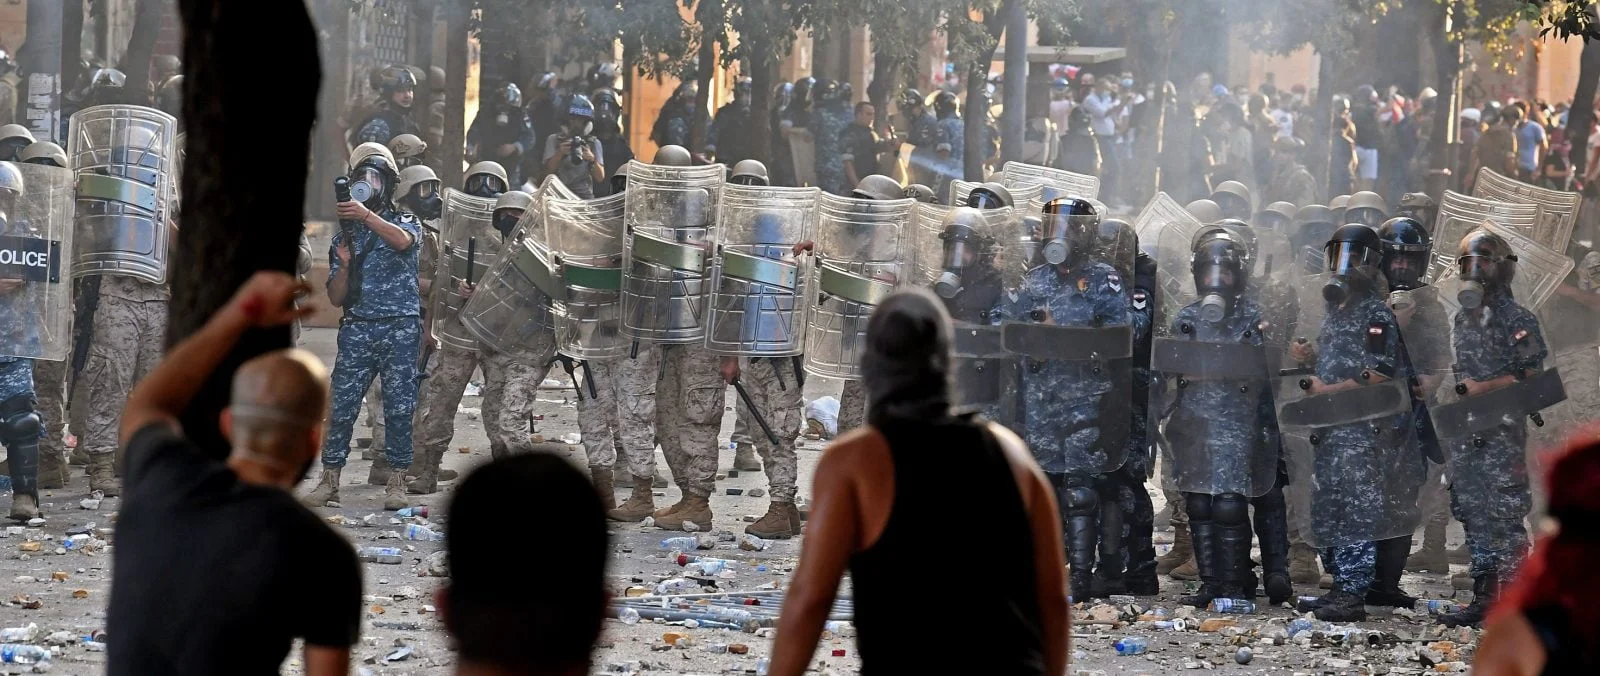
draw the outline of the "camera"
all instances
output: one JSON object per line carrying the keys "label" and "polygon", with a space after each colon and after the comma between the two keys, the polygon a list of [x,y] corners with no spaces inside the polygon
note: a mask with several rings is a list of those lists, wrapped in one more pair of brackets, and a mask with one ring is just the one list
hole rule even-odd
{"label": "camera", "polygon": [[572,145],[569,154],[569,161],[574,166],[583,164],[585,160],[583,159],[581,150],[586,143],[585,137],[579,135],[575,135],[569,138]]}

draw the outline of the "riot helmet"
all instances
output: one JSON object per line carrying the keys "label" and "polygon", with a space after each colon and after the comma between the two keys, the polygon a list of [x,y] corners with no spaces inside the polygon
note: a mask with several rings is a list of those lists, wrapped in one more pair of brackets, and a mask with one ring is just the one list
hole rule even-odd
{"label": "riot helmet", "polygon": [[1124,220],[1113,218],[1104,218],[1099,224],[1092,256],[1097,260],[1113,266],[1126,277],[1131,277],[1133,271],[1125,266],[1134,259],[1139,248],[1139,243],[1136,231],[1131,224]]}
{"label": "riot helmet", "polygon": [[[1214,224],[1229,231],[1236,241],[1245,246],[1246,265],[1253,269],[1257,254],[1258,239],[1256,234],[1249,224],[1239,219],[1225,218]],[[1191,246],[1197,243],[1198,236],[1191,242]]]}
{"label": "riot helmet", "polygon": [[958,99],[954,93],[947,91],[941,91],[934,97],[934,107],[937,118],[942,119],[959,115],[959,110]]}
{"label": "riot helmet", "polygon": [[509,189],[509,179],[506,171],[499,163],[491,161],[481,161],[469,167],[464,180],[464,192],[479,197],[490,198],[498,197]]}
{"label": "riot helmet", "polygon": [[492,213],[493,227],[505,237],[509,237],[524,214],[532,205],[532,195],[519,190],[512,190],[501,194],[496,200]]}
{"label": "riot helmet", "polygon": [[414,165],[400,170],[396,191],[400,205],[412,213],[425,220],[434,220],[442,215],[442,197],[439,190],[441,182],[432,169],[425,165]]}
{"label": "riot helmet", "polygon": [[974,187],[967,197],[967,206],[980,209],[997,209],[1010,207],[1014,205],[1013,197],[1005,186],[997,182],[987,182]]}
{"label": "riot helmet", "polygon": [[824,103],[830,103],[840,100],[841,91],[838,82],[830,78],[824,78],[817,81],[814,91],[815,91],[817,100]]}
{"label": "riot helmet", "polygon": [[812,77],[805,77],[796,80],[792,89],[790,105],[801,110],[806,109],[810,107],[812,100],[813,91],[818,81]]}
{"label": "riot helmet", "polygon": [[25,190],[25,184],[21,173],[15,164],[9,161],[0,161],[0,231],[5,231],[4,227],[12,222],[16,204]]}
{"label": "riot helmet", "polygon": [[1196,293],[1201,297],[1199,311],[1202,321],[1216,324],[1225,318],[1229,310],[1243,293],[1248,282],[1250,267],[1246,245],[1237,239],[1237,233],[1221,226],[1213,226],[1204,229],[1196,236],[1191,249],[1190,266]]}
{"label": "riot helmet", "polygon": [[1457,300],[1463,309],[1476,310],[1482,306],[1485,296],[1507,292],[1514,278],[1517,256],[1504,238],[1483,228],[1476,228],[1463,237],[1458,246],[1457,269],[1461,282]]}
{"label": "riot helmet", "polygon": [[1323,271],[1323,247],[1337,226],[1333,210],[1323,205],[1307,205],[1296,212],[1294,221],[1295,225],[1290,238],[1292,246],[1301,263],[1302,270],[1305,274],[1314,275]]}
{"label": "riot helmet", "polygon": [[415,74],[408,68],[398,65],[391,65],[382,70],[378,79],[380,91],[387,97],[392,97],[396,92],[409,91],[414,92],[417,81]]}
{"label": "riot helmet", "polygon": [[514,83],[509,81],[500,85],[496,90],[496,100],[503,110],[522,108],[523,100],[521,89]]}
{"label": "riot helmet", "polygon": [[1327,205],[1332,212],[1336,223],[1343,224],[1343,220],[1350,197],[1351,196],[1347,194],[1334,197]]}
{"label": "riot helmet", "polygon": [[591,89],[613,89],[620,74],[620,69],[616,63],[608,62],[601,62],[592,67],[588,74],[588,84]]}
{"label": "riot helmet", "polygon": [[0,127],[0,161],[19,161],[19,153],[24,147],[33,144],[36,140],[28,129],[18,124],[8,124]]}
{"label": "riot helmet", "polygon": [[1280,233],[1287,233],[1291,224],[1295,219],[1298,210],[1293,203],[1285,201],[1278,201],[1270,204],[1257,214],[1252,224],[1255,227]]}
{"label": "riot helmet", "polygon": [[126,84],[126,75],[118,69],[106,67],[94,69],[89,79],[89,100],[92,105],[100,105],[118,103]]}
{"label": "riot helmet", "polygon": [[1420,221],[1407,215],[1390,219],[1381,225],[1377,232],[1382,242],[1382,271],[1390,289],[1409,291],[1424,286],[1423,280],[1429,265],[1431,254],[1431,236]]}
{"label": "riot helmet", "polygon": [[157,101],[159,109],[177,118],[182,118],[183,90],[184,75],[173,75],[162,83],[157,93]]}
{"label": "riot helmet", "polygon": [[65,152],[60,146],[50,141],[38,141],[25,147],[19,154],[19,159],[22,163],[39,164],[63,168],[67,168],[68,162]]}
{"label": "riot helmet", "polygon": [[1431,227],[1437,211],[1437,203],[1425,193],[1414,192],[1402,194],[1395,216],[1406,216],[1416,219],[1425,228]]}
{"label": "riot helmet", "polygon": [[740,161],[733,166],[729,182],[737,185],[764,186],[770,185],[768,170],[762,162],[754,159],[746,159]]}
{"label": "riot helmet", "polygon": [[1089,256],[1098,233],[1101,217],[1092,204],[1081,198],[1065,197],[1050,201],[1042,208],[1041,232],[1043,243],[1043,256],[1049,264],[1075,267]]}
{"label": "riot helmet", "polygon": [[427,148],[427,144],[414,134],[400,134],[391,139],[388,146],[401,169],[420,164],[423,160],[423,155]]}
{"label": "riot helmet", "polygon": [[652,163],[658,166],[687,167],[692,165],[692,156],[685,147],[674,145],[666,145],[659,148]]}
{"label": "riot helmet", "polygon": [[905,189],[893,178],[879,174],[874,174],[861,179],[857,186],[852,191],[851,197],[859,199],[878,200],[896,200],[905,198]]}
{"label": "riot helmet", "polygon": [[937,197],[931,188],[925,185],[913,183],[906,186],[904,190],[904,197],[914,199],[919,202],[933,204],[939,203]]}
{"label": "riot helmet", "polygon": [[613,175],[610,180],[612,194],[617,194],[624,193],[627,188],[629,163],[624,163]]}
{"label": "riot helmet", "polygon": [[1186,211],[1203,224],[1214,223],[1223,219],[1224,215],[1219,205],[1210,199],[1200,199],[1191,202],[1184,207]]}
{"label": "riot helmet", "polygon": [[781,82],[774,88],[772,105],[774,110],[785,110],[790,104],[793,96],[794,88],[793,83]]}
{"label": "riot helmet", "polygon": [[943,258],[940,271],[933,288],[941,298],[953,299],[963,290],[963,278],[965,271],[977,267],[983,255],[993,248],[993,241],[987,234],[988,226],[982,210],[970,207],[956,207],[949,212],[944,219],[939,237],[943,244]]}
{"label": "riot helmet", "polygon": [[1351,195],[1347,203],[1343,216],[1344,224],[1359,223],[1375,230],[1388,218],[1387,211],[1387,204],[1383,198],[1375,192],[1367,191],[1361,191]]}
{"label": "riot helmet", "polygon": [[1233,219],[1248,220],[1252,213],[1252,199],[1250,191],[1242,182],[1229,180],[1224,182],[1217,186],[1210,199],[1217,204],[1224,217]]}
{"label": "riot helmet", "polygon": [[901,94],[898,103],[901,111],[909,115],[915,111],[920,110],[925,108],[925,99],[923,94],[919,90],[912,88],[907,88]]}
{"label": "riot helmet", "polygon": [[348,188],[351,199],[364,205],[374,211],[389,203],[394,194],[398,178],[397,166],[393,156],[387,147],[373,142],[359,144],[353,151],[350,160],[351,169],[348,175]]}
{"label": "riot helmet", "polygon": [[1382,260],[1382,243],[1374,229],[1358,223],[1351,223],[1339,227],[1330,238],[1324,248],[1325,271],[1333,276],[1323,287],[1323,298],[1330,304],[1341,305],[1353,294],[1374,291]]}
{"label": "riot helmet", "polygon": [[591,99],[594,118],[617,119],[621,109],[616,93],[610,89],[598,89],[593,92]]}

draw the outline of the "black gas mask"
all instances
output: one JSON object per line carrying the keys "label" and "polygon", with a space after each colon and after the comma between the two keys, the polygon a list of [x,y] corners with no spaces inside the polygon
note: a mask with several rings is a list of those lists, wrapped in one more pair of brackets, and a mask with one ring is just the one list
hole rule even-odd
{"label": "black gas mask", "polygon": [[1055,265],[1065,264],[1074,266],[1089,254],[1098,230],[1100,217],[1091,204],[1084,200],[1076,198],[1061,198],[1050,202],[1044,207],[1041,225],[1043,243],[1042,248],[1043,256],[1048,263]]}
{"label": "black gas mask", "polygon": [[442,200],[436,181],[424,181],[414,186],[406,196],[406,206],[416,215],[425,220],[436,220],[442,215]]}
{"label": "black gas mask", "polygon": [[1371,292],[1375,287],[1375,275],[1381,262],[1381,246],[1375,231],[1361,224],[1349,224],[1336,231],[1324,249],[1327,272],[1333,275],[1323,287],[1323,298],[1331,305],[1342,305],[1352,296]]}
{"label": "black gas mask", "polygon": [[502,234],[502,238],[509,238],[512,232],[525,213],[522,209],[505,208],[495,211],[493,215],[493,227]]}
{"label": "black gas mask", "polygon": [[934,290],[942,299],[953,299],[963,291],[963,278],[978,262],[985,239],[978,229],[983,227],[982,216],[969,210],[957,210],[947,217],[944,230],[939,236],[943,243],[943,256],[940,272],[934,284]]}
{"label": "black gas mask", "polygon": [[1457,299],[1462,308],[1472,311],[1482,307],[1485,296],[1500,292],[1509,287],[1513,279],[1517,258],[1503,238],[1487,231],[1477,229],[1463,241],[1458,252],[1457,265],[1460,282]]}
{"label": "black gas mask", "polygon": [[494,198],[504,193],[508,189],[504,181],[497,176],[486,173],[479,173],[467,178],[464,188],[466,193],[479,197],[488,198]]}
{"label": "black gas mask", "polygon": [[1216,231],[1202,236],[1193,249],[1191,260],[1191,270],[1196,291],[1201,298],[1199,309],[1201,320],[1211,324],[1223,321],[1244,289],[1248,276],[1248,266],[1245,247],[1226,231]]}

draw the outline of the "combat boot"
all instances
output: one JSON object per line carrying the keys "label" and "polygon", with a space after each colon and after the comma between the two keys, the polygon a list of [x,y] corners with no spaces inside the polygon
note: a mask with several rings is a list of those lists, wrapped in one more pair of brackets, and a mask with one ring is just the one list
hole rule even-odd
{"label": "combat boot", "polygon": [[1348,622],[1363,621],[1367,619],[1363,595],[1347,592],[1336,584],[1333,589],[1318,599],[1319,603],[1315,608],[1311,610],[1317,619],[1329,622]]}
{"label": "combat boot", "polygon": [[383,508],[388,511],[397,511],[408,507],[408,500],[402,472],[389,472]]}
{"label": "combat boot", "polygon": [[685,494],[683,498],[674,506],[658,511],[654,514],[656,526],[665,530],[685,530],[685,522],[693,522],[703,531],[710,531],[712,527],[713,515],[709,505],[709,497],[689,494]]}
{"label": "combat boot", "polygon": [[1447,551],[1447,559],[1450,564],[1471,564],[1471,552],[1470,547],[1466,542]]}
{"label": "combat boot", "polygon": [[306,494],[302,499],[302,503],[309,507],[314,508],[324,507],[328,502],[339,502],[339,489],[342,467],[330,467],[324,466],[319,482],[310,493]]}
{"label": "combat boot", "polygon": [[1431,519],[1425,526],[1422,547],[1408,557],[1405,564],[1405,570],[1411,572],[1441,574],[1450,573],[1448,556],[1444,544],[1447,522],[1441,519],[1435,520]]}
{"label": "combat boot", "polygon": [[614,521],[625,522],[640,522],[646,517],[651,515],[654,509],[652,491],[648,477],[633,477],[631,495],[623,504],[607,512],[607,518]]}
{"label": "combat boot", "polygon": [[1439,622],[1448,627],[1470,626],[1475,627],[1480,625],[1498,593],[1498,579],[1495,573],[1485,573],[1474,578],[1473,590],[1474,596],[1472,602],[1457,612],[1439,615]]}
{"label": "combat boot", "polygon": [[591,467],[590,470],[593,483],[602,503],[604,509],[608,511],[616,508],[615,491],[613,484],[613,470],[608,468]]}
{"label": "combat boot", "polygon": [[1322,577],[1316,549],[1303,542],[1291,545],[1289,555],[1289,577],[1294,584],[1307,585],[1318,585]]}
{"label": "combat boot", "polygon": [[1192,518],[1189,525],[1194,553],[1192,564],[1196,569],[1202,584],[1195,594],[1182,597],[1180,603],[1200,608],[1204,608],[1223,591],[1219,588],[1215,570],[1216,542],[1213,523],[1209,521],[1199,521]]}
{"label": "combat boot", "polygon": [[746,527],[745,533],[767,539],[788,539],[799,534],[795,529],[790,511],[796,508],[790,503],[771,501],[767,512],[762,518]]}
{"label": "combat boot", "polygon": [[753,472],[762,470],[763,466],[757,455],[753,446],[749,444],[738,444],[736,447],[735,457],[733,463],[733,469],[739,471],[749,471]]}
{"label": "combat boot", "polygon": [[1410,548],[1410,536],[1401,536],[1376,542],[1377,549],[1374,581],[1365,598],[1366,605],[1410,608],[1415,605],[1416,599],[1408,595],[1400,588],[1399,583],[1405,564],[1405,557]]}
{"label": "combat boot", "polygon": [[116,497],[120,495],[120,482],[115,475],[115,452],[95,454],[90,456],[90,491],[101,491],[104,497]]}
{"label": "combat boot", "polygon": [[[1260,546],[1263,584],[1269,603],[1275,606],[1286,602],[1292,598],[1294,593],[1291,575],[1289,571],[1289,558],[1291,547],[1289,543],[1286,506],[1280,489],[1275,489],[1257,501],[1254,517],[1255,532]],[[1244,548],[1248,557],[1250,534],[1246,533]]]}
{"label": "combat boot", "polygon": [[37,416],[27,415],[24,420],[33,420],[32,426],[25,423],[21,426],[25,436],[31,438],[20,440],[13,439],[10,445],[9,472],[12,483],[13,497],[10,518],[24,522],[39,517],[38,500],[38,486],[39,446],[37,436]]}
{"label": "combat boot", "polygon": [[86,466],[91,465],[91,460],[89,455],[85,450],[80,447],[75,447],[71,452],[69,456],[69,465]]}
{"label": "combat boot", "polygon": [[[1193,554],[1191,534],[1186,525],[1180,524],[1174,524],[1174,541],[1172,547],[1168,552],[1157,559],[1156,571],[1157,575],[1171,575],[1174,570],[1184,566],[1193,567]],[[1191,577],[1177,578],[1175,579],[1194,579],[1191,572]]]}
{"label": "combat boot", "polygon": [[796,505],[792,503],[788,503],[787,508],[789,519],[790,519],[791,529],[797,536],[803,534],[804,530],[803,524],[804,520],[802,514]]}
{"label": "combat boot", "polygon": [[366,482],[368,485],[379,486],[385,486],[389,483],[389,479],[391,472],[386,457],[380,456],[373,460]]}
{"label": "combat boot", "polygon": [[426,463],[415,478],[406,484],[406,491],[411,494],[426,495],[436,493],[438,489],[439,474],[437,469],[430,463]]}
{"label": "combat boot", "polygon": [[68,466],[62,453],[41,449],[38,479],[38,486],[42,489],[58,489],[63,488],[65,483],[68,479]]}

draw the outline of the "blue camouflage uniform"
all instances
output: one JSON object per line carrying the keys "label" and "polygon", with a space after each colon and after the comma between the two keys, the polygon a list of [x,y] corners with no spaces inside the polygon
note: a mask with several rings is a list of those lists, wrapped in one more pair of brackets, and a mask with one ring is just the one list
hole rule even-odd
{"label": "blue camouflage uniform", "polygon": [[[1175,449],[1205,449],[1200,457],[1177,452],[1177,463],[1188,465],[1205,464],[1210,466],[1175,466],[1174,475],[1184,477],[1179,486],[1190,488],[1209,487],[1211,496],[1229,493],[1248,495],[1260,492],[1252,489],[1253,470],[1261,460],[1259,456],[1276,450],[1276,428],[1266,422],[1272,420],[1272,400],[1268,382],[1252,383],[1235,380],[1198,379],[1190,381],[1178,393],[1174,411],[1167,423],[1166,435]],[[1263,345],[1261,306],[1247,298],[1240,298],[1222,322],[1212,323],[1201,320],[1199,300],[1177,312],[1170,335],[1183,335],[1178,326],[1190,325],[1195,340],[1203,343]]]}
{"label": "blue camouflage uniform", "polygon": [[[26,358],[0,355],[0,439],[9,447],[18,441],[8,438],[5,421],[18,414],[31,411],[43,417],[43,412],[38,410],[34,381],[34,360]],[[40,316],[28,306],[37,301],[37,296],[26,292],[32,287],[26,285],[0,297],[0,317],[8,320],[9,326],[0,326],[0,345],[14,345],[20,351],[36,349],[41,339]],[[44,438],[44,425],[40,425],[39,437]]]}
{"label": "blue camouflage uniform", "polygon": [[[1527,423],[1520,419],[1514,424],[1505,424],[1475,436],[1483,442],[1480,447],[1473,438],[1450,440],[1449,456],[1451,467],[1451,505],[1454,516],[1463,523],[1471,555],[1471,574],[1475,577],[1493,572],[1502,580],[1509,580],[1527,543],[1523,520],[1532,507],[1525,454]],[[1475,380],[1486,380],[1542,368],[1549,351],[1536,316],[1515,302],[1509,292],[1486,295],[1481,311],[1459,311],[1454,320],[1454,349],[1460,376]]]}
{"label": "blue camouflage uniform", "polygon": [[1131,425],[1127,448],[1127,460],[1119,472],[1115,499],[1123,516],[1122,539],[1127,552],[1127,573],[1130,583],[1142,575],[1154,580],[1156,562],[1153,544],[1153,504],[1145,485],[1150,469],[1149,438],[1149,401],[1151,381],[1150,360],[1155,293],[1154,261],[1147,270],[1136,269],[1133,289],[1130,294],[1130,317],[1133,323],[1134,354],[1132,373]]}
{"label": "blue camouflage uniform", "polygon": [[846,152],[845,143],[845,134],[852,122],[853,117],[847,102],[841,100],[824,105],[818,112],[814,138],[816,146],[815,167],[818,185],[823,191],[837,195],[848,195],[853,186],[846,186],[843,159]]}
{"label": "blue camouflage uniform", "polygon": [[[941,170],[942,162],[938,154],[942,150],[950,148],[950,141],[931,112],[925,112],[912,120],[907,141],[914,147],[910,157],[911,181],[936,188]],[[945,195],[938,193],[942,199]]]}
{"label": "blue camouflage uniform", "polygon": [[386,146],[395,136],[406,134],[422,135],[422,130],[413,118],[413,109],[402,109],[390,102],[384,100],[368,119],[363,122],[357,133],[356,143],[373,142]]}
{"label": "blue camouflage uniform", "polygon": [[[1410,461],[1421,461],[1408,442],[1411,434],[1409,415],[1320,428],[1314,452],[1311,516],[1313,532],[1323,539],[1345,539],[1330,534],[1376,534],[1389,529],[1378,522],[1392,520],[1401,505],[1391,504],[1392,497],[1379,488],[1392,482],[1385,476]],[[1318,338],[1316,376],[1329,386],[1358,377],[1367,370],[1392,378],[1405,376],[1397,319],[1381,298],[1371,295],[1328,310]],[[1342,590],[1363,597],[1375,580],[1376,544],[1369,539],[1325,548],[1321,555]]]}
{"label": "blue camouflage uniform", "polygon": [[[1019,432],[1005,393],[1005,389],[1015,387],[1015,369],[1003,359],[953,357],[950,368],[955,386],[954,405],[966,408],[975,408],[986,418]],[[980,263],[964,271],[961,292],[952,298],[940,298],[955,323],[985,326],[997,324],[992,311],[1005,297],[1004,280],[992,264]]]}
{"label": "blue camouflage uniform", "polygon": [[943,144],[948,144],[950,157],[941,163],[939,184],[936,188],[936,194],[942,197],[948,196],[951,182],[964,176],[964,141],[965,137],[964,122],[959,116],[951,115],[937,121]]}
{"label": "blue camouflage uniform", "polygon": [[[409,214],[386,210],[379,215],[412,235],[413,245],[397,252],[364,226],[357,227],[351,258],[353,268],[337,340],[337,354],[331,378],[333,394],[332,416],[323,448],[323,465],[336,468],[345,466],[351,436],[364,396],[375,375],[381,378],[386,436],[385,450],[389,465],[397,470],[410,467],[412,460],[412,420],[418,392],[417,367],[421,341],[421,327],[418,265],[421,222]],[[334,250],[345,240],[343,232],[335,236],[329,250],[330,281],[343,267]]]}

